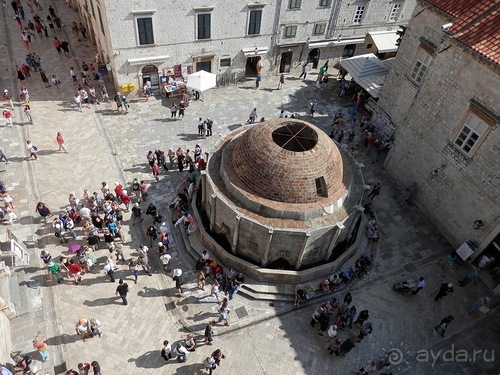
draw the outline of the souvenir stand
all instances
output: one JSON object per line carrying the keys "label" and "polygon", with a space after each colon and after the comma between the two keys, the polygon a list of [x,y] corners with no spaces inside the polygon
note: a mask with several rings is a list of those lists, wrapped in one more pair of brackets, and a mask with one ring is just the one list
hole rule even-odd
{"label": "souvenir stand", "polygon": [[181,66],[177,64],[174,68],[174,73],[172,70],[168,70],[165,76],[160,76],[161,95],[165,97],[176,97],[180,96],[184,97],[186,90],[186,86],[182,74]]}

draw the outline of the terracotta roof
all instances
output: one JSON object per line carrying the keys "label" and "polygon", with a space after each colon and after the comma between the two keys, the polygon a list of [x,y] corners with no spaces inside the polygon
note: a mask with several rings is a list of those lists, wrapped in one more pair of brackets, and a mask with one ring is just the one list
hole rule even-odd
{"label": "terracotta roof", "polygon": [[448,31],[454,38],[495,63],[500,63],[500,2],[497,0],[426,0],[427,3],[437,8],[447,14],[452,18],[452,26]]}

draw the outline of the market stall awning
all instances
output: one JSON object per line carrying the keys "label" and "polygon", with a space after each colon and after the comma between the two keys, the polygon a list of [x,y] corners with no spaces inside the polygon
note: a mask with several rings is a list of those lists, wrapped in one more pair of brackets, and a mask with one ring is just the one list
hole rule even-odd
{"label": "market stall awning", "polygon": [[398,36],[395,31],[380,31],[376,32],[369,32],[368,34],[372,39],[379,53],[386,53],[393,52],[397,51],[398,47],[396,43]]}
{"label": "market stall awning", "polygon": [[216,74],[210,73],[202,70],[195,73],[193,73],[187,76],[187,82],[186,86],[191,89],[201,92],[203,92],[212,88],[216,87]]}
{"label": "market stall awning", "polygon": [[252,48],[242,48],[242,51],[245,57],[259,56],[267,54],[269,49],[266,47],[256,47]]}
{"label": "market stall awning", "polygon": [[366,38],[353,38],[351,39],[337,39],[325,40],[313,41],[309,42],[309,48],[332,47],[336,46],[352,44],[360,44],[364,43],[365,39]]}
{"label": "market stall awning", "polygon": [[351,75],[355,82],[368,92],[368,94],[375,98],[379,97],[387,75],[388,74],[394,58],[384,60],[380,60],[372,53],[340,60],[341,66]]}
{"label": "market stall awning", "polygon": [[165,62],[166,60],[170,58],[168,55],[164,55],[166,56],[160,56],[146,57],[133,59],[129,59],[127,60],[130,65],[135,65],[152,64]]}

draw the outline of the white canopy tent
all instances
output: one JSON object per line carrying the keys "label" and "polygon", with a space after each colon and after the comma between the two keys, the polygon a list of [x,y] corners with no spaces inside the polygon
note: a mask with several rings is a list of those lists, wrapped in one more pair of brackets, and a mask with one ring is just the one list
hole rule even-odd
{"label": "white canopy tent", "polygon": [[202,70],[191,74],[187,76],[187,82],[186,86],[191,89],[201,92],[203,92],[212,88],[216,87],[216,74],[210,73]]}
{"label": "white canopy tent", "polygon": [[388,74],[394,58],[384,60],[380,60],[372,53],[339,60],[341,65],[352,77],[352,78],[374,98],[378,98],[384,85],[385,79]]}

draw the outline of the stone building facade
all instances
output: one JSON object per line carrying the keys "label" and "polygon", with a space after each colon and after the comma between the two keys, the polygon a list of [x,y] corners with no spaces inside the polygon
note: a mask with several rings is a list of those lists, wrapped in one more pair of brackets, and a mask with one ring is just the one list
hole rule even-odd
{"label": "stone building facade", "polygon": [[152,1],[134,0],[127,2],[127,6],[116,0],[69,0],[79,11],[82,19],[98,49],[103,71],[110,69],[117,87],[130,82],[140,87],[146,79],[150,79],[154,87],[162,75],[186,73],[203,69],[231,79],[236,79],[245,76],[255,76],[257,69],[261,64],[263,73],[288,73],[294,71],[301,62],[309,61],[314,69],[328,60],[333,65],[340,57],[365,53],[364,43],[366,32],[392,30],[408,21],[416,0],[356,0],[317,0],[221,1],[209,3],[198,0],[172,1]]}
{"label": "stone building facade", "polygon": [[496,255],[499,260],[500,250],[492,244],[500,232],[500,133],[499,129],[500,103],[500,59],[499,40],[500,18],[498,10],[494,11],[496,1],[480,0],[474,2],[438,0],[419,0],[387,80],[373,118],[380,134],[394,137],[394,145],[385,161],[387,170],[403,189],[416,181],[419,191],[414,198],[417,205],[456,249],[468,239],[480,247],[473,257],[488,249],[488,255]]}

